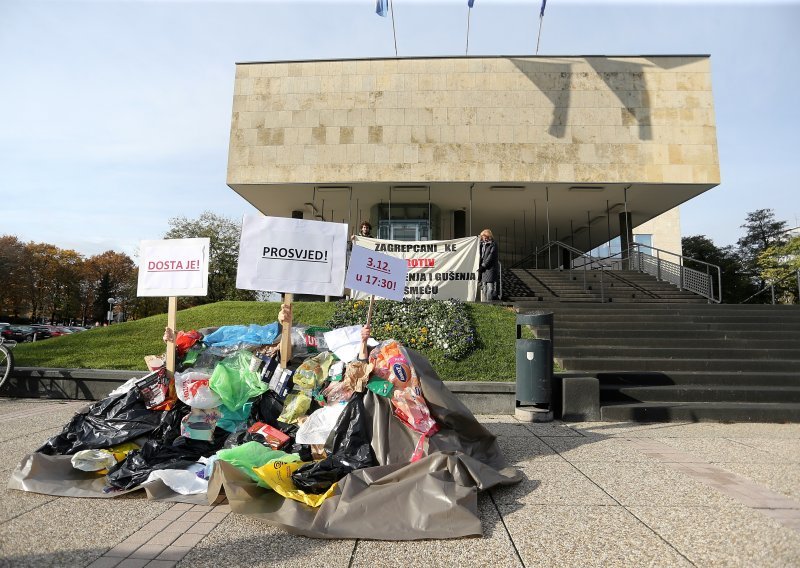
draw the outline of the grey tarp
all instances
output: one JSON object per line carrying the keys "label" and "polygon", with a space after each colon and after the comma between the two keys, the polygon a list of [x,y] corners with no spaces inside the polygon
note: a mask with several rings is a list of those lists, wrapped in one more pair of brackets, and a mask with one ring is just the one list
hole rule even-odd
{"label": "grey tarp", "polygon": [[[522,480],[518,470],[506,467],[494,437],[444,385],[423,356],[409,349],[409,353],[417,372],[432,415],[440,426],[440,431],[429,439],[427,455],[413,464],[408,462],[420,437],[394,417],[388,400],[368,391],[364,399],[373,450],[380,465],[355,471],[340,481],[333,495],[324,501],[319,508],[312,508],[260,487],[243,473],[226,462],[217,462],[206,497],[209,504],[217,501],[223,491],[234,512],[248,515],[296,534],[322,538],[359,538],[389,540],[405,540],[475,536],[483,534],[477,511],[477,492],[502,484],[513,484]],[[83,472],[69,473],[65,467],[48,473],[39,465],[42,459],[68,461],[69,456],[42,456],[36,454],[25,458],[11,477],[9,488],[59,495],[106,497],[100,485],[91,482]],[[193,502],[197,497],[170,496],[167,489],[160,487],[158,491],[147,491],[150,498]]]}

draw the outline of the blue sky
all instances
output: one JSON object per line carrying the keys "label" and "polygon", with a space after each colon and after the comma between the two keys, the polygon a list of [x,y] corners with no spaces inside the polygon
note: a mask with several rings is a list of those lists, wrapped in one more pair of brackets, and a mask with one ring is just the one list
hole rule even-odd
{"label": "blue sky", "polygon": [[[391,21],[374,15],[374,0],[328,2],[252,0],[239,2],[196,0],[77,1],[69,0],[1,0],[0,9],[0,234],[13,234],[26,241],[47,242],[89,255],[112,249],[133,255],[140,240],[162,238],[171,216],[195,217],[207,209],[235,218],[254,210],[225,185],[235,61],[394,56]],[[711,54],[722,185],[682,206],[683,235],[706,234],[719,245],[735,244],[747,211],[770,207],[793,227],[800,224],[800,194],[794,186],[800,177],[797,154],[800,33],[800,2],[682,2],[643,0],[622,2],[549,0],[544,21],[539,55]],[[465,54],[467,0],[393,0],[399,56]],[[535,49],[540,0],[476,0],[470,23],[470,55],[532,54]]]}

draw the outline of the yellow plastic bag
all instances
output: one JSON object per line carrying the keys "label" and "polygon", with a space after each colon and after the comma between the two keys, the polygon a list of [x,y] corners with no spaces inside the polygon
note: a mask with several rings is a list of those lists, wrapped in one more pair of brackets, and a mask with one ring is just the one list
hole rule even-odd
{"label": "yellow plastic bag", "polygon": [[[296,488],[291,476],[305,462],[299,461],[299,457],[288,455],[284,458],[272,460],[260,467],[253,467],[254,473],[277,493],[284,497],[304,503],[312,507],[319,507],[324,500],[333,494],[337,484],[335,482],[323,495],[308,494]],[[289,461],[292,457],[295,461]]]}

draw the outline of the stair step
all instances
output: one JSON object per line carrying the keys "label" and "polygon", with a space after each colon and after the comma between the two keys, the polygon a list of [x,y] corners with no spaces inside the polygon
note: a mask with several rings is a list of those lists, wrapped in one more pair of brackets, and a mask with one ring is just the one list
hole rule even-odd
{"label": "stair step", "polygon": [[567,347],[559,344],[555,350],[555,355],[557,359],[596,358],[635,359],[687,359],[691,360],[704,359],[726,359],[731,361],[740,360],[748,361],[769,359],[774,361],[791,360],[800,360],[800,346],[796,345],[789,349],[767,348],[762,349],[725,347],[725,348],[702,347],[698,346],[687,347],[663,345],[656,347],[589,345]]}
{"label": "stair step", "polygon": [[694,403],[632,403],[601,406],[601,420],[607,421],[666,422],[670,421],[705,422],[762,422],[773,423],[800,422],[800,403],[722,403],[710,402],[704,403],[696,402]]}
{"label": "stair step", "polygon": [[771,402],[800,403],[800,385],[793,387],[757,386],[749,385],[743,386],[707,385],[671,385],[649,386],[621,386],[605,385],[601,386],[600,399],[602,404],[609,404],[613,402],[754,402],[758,403]]}
{"label": "stair step", "polygon": [[622,359],[607,357],[583,357],[581,358],[564,358],[560,360],[562,367],[569,371],[604,371],[608,372],[623,371],[665,372],[678,371],[726,371],[734,374],[740,372],[796,372],[800,367],[800,360],[739,360],[717,359],[700,359],[638,358],[631,357]]}
{"label": "stair step", "polygon": [[[757,331],[745,330],[699,330],[680,328],[670,330],[646,328],[616,329],[611,337],[622,338],[628,338],[632,340],[639,338],[660,338],[667,342],[673,338],[694,339],[741,339],[750,338],[762,340],[792,340],[797,338],[797,332],[784,331],[761,330]],[[596,338],[605,338],[610,336],[608,330],[596,327],[588,329],[567,329],[556,326],[554,330],[556,337],[556,348],[560,338],[585,338],[587,342],[600,343]]]}
{"label": "stair step", "polygon": [[[603,337],[601,347],[614,348],[628,347],[645,348],[730,348],[755,350],[762,349],[779,349],[800,350],[796,336],[785,339],[760,339],[748,333],[736,338],[717,338],[704,333],[698,334],[694,337],[686,337],[684,333],[673,336],[663,336],[643,337],[638,335],[631,337]],[[601,342],[590,341],[583,335],[568,336],[562,333],[557,333],[555,348],[556,356],[566,348],[574,348],[598,344]]]}
{"label": "stair step", "polygon": [[731,386],[772,387],[800,387],[800,377],[795,370],[780,372],[748,372],[732,373],[725,371],[691,371],[649,372],[621,371],[615,372],[597,371],[588,371],[580,374],[596,376],[600,382],[601,386],[634,386],[715,385],[723,387]]}

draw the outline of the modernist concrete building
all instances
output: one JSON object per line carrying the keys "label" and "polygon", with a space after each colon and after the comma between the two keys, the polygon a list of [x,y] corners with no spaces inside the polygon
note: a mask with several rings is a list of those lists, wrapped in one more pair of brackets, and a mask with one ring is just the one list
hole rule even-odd
{"label": "modernist concrete building", "polygon": [[267,215],[312,218],[349,223],[354,231],[362,219],[370,220],[379,237],[401,240],[447,239],[477,233],[486,226],[495,231],[504,263],[514,262],[537,246],[557,239],[586,252],[621,235],[623,244],[631,238],[630,225],[651,246],[680,253],[680,221],[677,206],[720,183],[709,56],[453,57],[239,63],[236,70],[227,184],[250,203]]}

